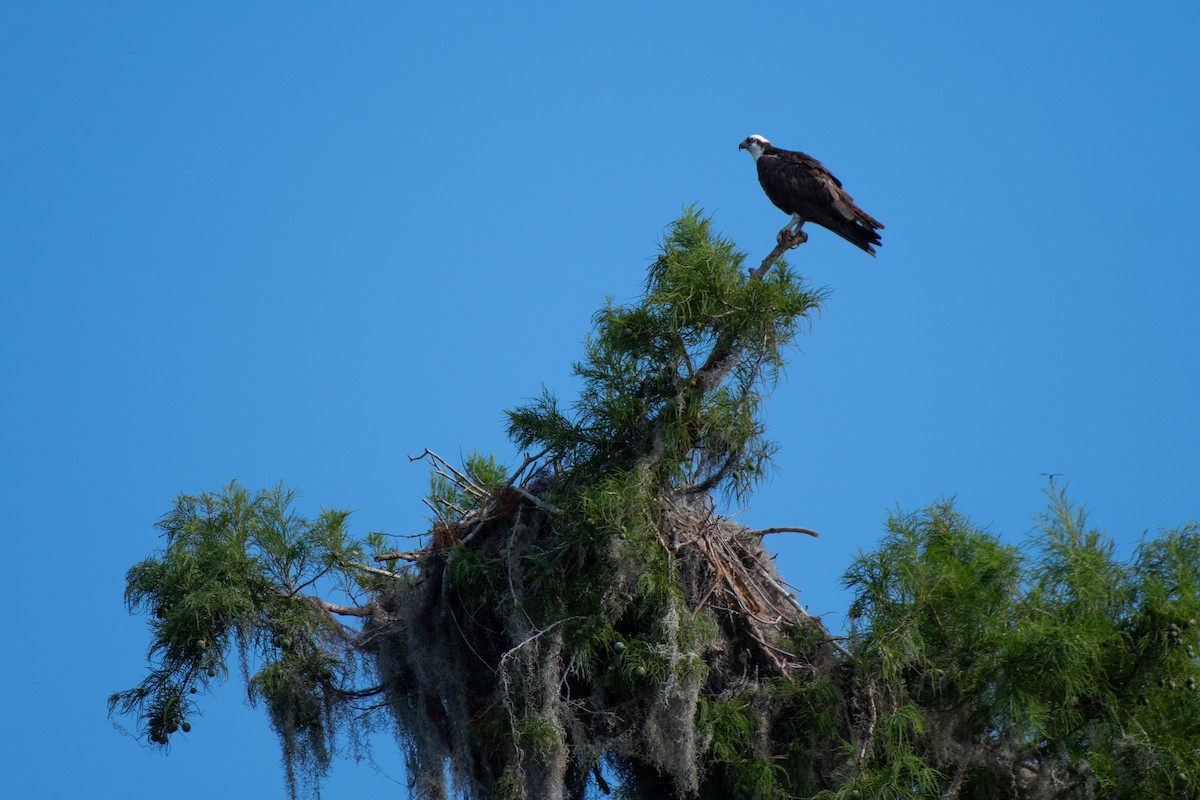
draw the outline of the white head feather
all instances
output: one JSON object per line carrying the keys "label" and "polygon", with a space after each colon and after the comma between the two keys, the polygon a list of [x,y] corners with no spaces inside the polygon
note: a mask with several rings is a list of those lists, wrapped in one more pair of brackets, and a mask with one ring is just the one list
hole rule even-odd
{"label": "white head feather", "polygon": [[756,134],[748,137],[739,145],[739,149],[745,149],[749,151],[756,162],[770,142],[765,137]]}

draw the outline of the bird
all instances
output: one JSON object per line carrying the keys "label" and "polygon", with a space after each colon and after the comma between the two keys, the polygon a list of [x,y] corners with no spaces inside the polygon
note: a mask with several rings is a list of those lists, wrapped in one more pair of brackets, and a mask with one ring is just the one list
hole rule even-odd
{"label": "bird", "polygon": [[739,144],[739,149],[747,150],[754,159],[760,184],[769,200],[793,219],[779,233],[781,243],[789,229],[797,236],[803,236],[801,228],[805,222],[811,221],[837,234],[874,257],[874,245],[882,245],[878,231],[884,228],[883,224],[858,207],[839,181],[816,159],[804,153],[776,148],[764,137],[758,134],[749,136]]}

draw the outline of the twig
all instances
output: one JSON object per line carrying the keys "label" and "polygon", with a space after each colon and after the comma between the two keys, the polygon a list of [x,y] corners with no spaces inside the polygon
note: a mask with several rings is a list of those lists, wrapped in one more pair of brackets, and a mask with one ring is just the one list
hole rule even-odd
{"label": "twig", "polygon": [[[573,654],[563,672],[559,685],[560,696],[562,694],[567,682],[567,679],[571,670],[573,669],[575,661],[575,657]],[[569,697],[569,692],[566,696]]]}
{"label": "twig", "polygon": [[[472,540],[477,533],[483,528],[485,524],[497,518],[499,515],[484,515],[479,521],[459,542],[465,544]],[[490,512],[491,508],[488,509]]]}
{"label": "twig", "polygon": [[788,526],[775,526],[746,532],[748,536],[762,536],[775,533],[788,532],[794,532],[806,534],[813,537],[819,537],[819,532],[808,528]]}
{"label": "twig", "polygon": [[395,534],[382,531],[371,531],[370,534],[379,534],[379,535],[387,538],[404,539],[418,539],[427,535],[426,532],[411,534]]}
{"label": "twig", "polygon": [[[356,563],[346,563],[344,567],[362,570],[369,573],[379,575],[393,579],[403,579],[403,575],[386,570]],[[406,554],[397,554],[396,557],[403,558]],[[405,560],[418,560],[414,557]]]}
{"label": "twig", "polygon": [[429,547],[423,547],[414,550],[401,552],[399,551],[374,556],[374,559],[379,562],[396,559],[400,559],[410,562],[415,562],[419,560],[423,554],[428,553]]}
{"label": "twig", "polygon": [[321,570],[310,578],[294,588],[289,588],[288,594],[293,595],[299,594],[302,590],[315,583],[330,572],[333,567],[328,567],[328,568]]}
{"label": "twig", "polygon": [[520,486],[514,486],[509,487],[516,491],[539,508],[551,514],[560,514],[561,512],[558,508],[546,503]]}
{"label": "twig", "polygon": [[743,448],[739,447],[732,450],[721,466],[701,482],[688,487],[683,491],[688,494],[699,494],[707,492],[716,487],[736,465],[742,456]]}
{"label": "twig", "polygon": [[722,574],[718,574],[712,585],[698,603],[693,611],[698,611],[703,608],[716,589],[721,585],[724,575]]}
{"label": "twig", "polygon": [[782,597],[788,598],[796,608],[806,617],[810,616],[796,598],[768,574],[764,570],[763,577]]}
{"label": "twig", "polygon": [[[461,488],[479,496],[484,496],[488,493],[467,475],[453,467],[447,460],[425,447],[422,454],[415,456],[409,456],[409,462],[428,458],[437,473],[457,484]],[[453,477],[442,471],[443,467],[453,473]]]}
{"label": "twig", "polygon": [[422,498],[422,502],[433,511],[438,520],[445,521],[445,516],[443,510],[434,505],[428,498]]}
{"label": "twig", "polygon": [[[747,629],[749,634],[763,649],[764,654],[768,656],[782,675],[787,674],[789,666],[804,666],[802,662],[798,662],[796,654],[782,649],[760,638],[753,629]],[[787,659],[782,659],[778,656],[783,656]]]}
{"label": "twig", "polygon": [[500,664],[502,670],[506,661],[519,650],[528,644],[554,629],[565,622],[576,620],[585,619],[585,617],[577,615],[560,619],[531,635],[521,642],[508,650],[501,657]]}
{"label": "twig", "polygon": [[512,487],[515,485],[518,478],[525,470],[529,466],[550,452],[551,448],[547,447],[540,452],[534,455],[525,455],[523,463],[514,471],[505,485],[505,488]]}
{"label": "twig", "polygon": [[453,605],[447,603],[446,607],[455,626],[459,633],[462,640],[468,648],[482,664],[495,674],[499,673],[478,653],[471,642],[465,634],[460,624],[454,611]]}

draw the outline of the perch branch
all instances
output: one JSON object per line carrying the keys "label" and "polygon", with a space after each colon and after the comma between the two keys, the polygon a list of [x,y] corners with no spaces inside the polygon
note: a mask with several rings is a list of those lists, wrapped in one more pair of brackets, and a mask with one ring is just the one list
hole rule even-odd
{"label": "perch branch", "polygon": [[777,239],[777,245],[767,256],[759,267],[749,273],[753,279],[760,279],[781,256],[785,252],[807,241],[807,234],[798,229],[792,232],[790,223],[779,232]]}

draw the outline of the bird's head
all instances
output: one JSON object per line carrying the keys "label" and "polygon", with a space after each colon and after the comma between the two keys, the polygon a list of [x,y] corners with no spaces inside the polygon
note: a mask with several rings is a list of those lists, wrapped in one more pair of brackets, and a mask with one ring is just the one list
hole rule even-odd
{"label": "bird's head", "polygon": [[765,137],[756,134],[747,137],[739,146],[739,149],[744,149],[749,151],[753,158],[757,161],[764,151],[766,147],[771,144]]}

